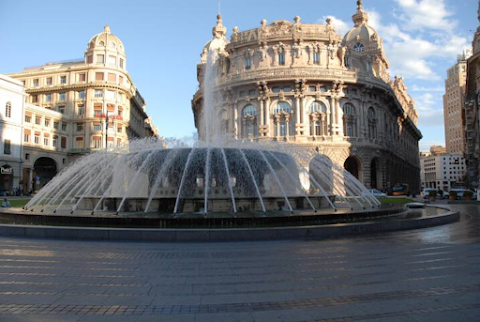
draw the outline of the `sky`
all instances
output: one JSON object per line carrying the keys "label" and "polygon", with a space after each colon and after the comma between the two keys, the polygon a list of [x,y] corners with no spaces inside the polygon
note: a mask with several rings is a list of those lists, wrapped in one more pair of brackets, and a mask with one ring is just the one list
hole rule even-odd
{"label": "sky", "polygon": [[[29,66],[37,66],[48,62],[82,58],[87,44],[91,37],[102,31],[105,24],[109,24],[113,33],[123,41],[127,56],[127,69],[137,87],[147,103],[147,112],[152,118],[162,137],[191,137],[195,130],[191,105],[191,100],[197,88],[196,65],[199,61],[203,46],[212,38],[211,29],[215,24],[219,6],[219,0],[149,1],[145,0],[127,1],[112,0],[93,1],[39,0],[35,1],[13,0],[0,0],[0,74],[18,72]],[[456,63],[457,55],[470,46],[474,30],[478,27],[477,12],[478,2],[474,0],[364,0],[364,8],[370,15],[370,24],[384,41],[386,54],[390,62],[390,74],[403,76],[410,95],[414,98],[419,115],[419,127],[424,137],[420,142],[420,149],[424,151],[434,144],[444,145],[443,108],[442,98],[447,69]],[[356,0],[297,0],[293,2],[285,0],[221,0],[220,7],[224,24],[228,29],[228,39],[234,26],[238,26],[241,31],[258,27],[264,17],[269,23],[279,19],[293,20],[298,14],[304,23],[324,23],[327,16],[332,18],[339,33],[343,35],[354,25],[350,17],[356,12]]]}

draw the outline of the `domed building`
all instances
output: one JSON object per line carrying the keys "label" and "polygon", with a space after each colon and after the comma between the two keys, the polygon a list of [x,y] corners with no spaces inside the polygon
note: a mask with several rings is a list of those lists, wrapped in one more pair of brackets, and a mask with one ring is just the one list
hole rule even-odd
{"label": "domed building", "polygon": [[127,71],[127,59],[124,45],[120,39],[111,33],[110,27],[106,25],[103,31],[93,37],[88,41],[86,50],[82,59],[48,63],[40,66],[26,68],[21,72],[8,75],[21,81],[27,94],[24,115],[22,170],[23,191],[37,190],[45,185],[60,171],[67,165],[86,153],[120,145],[134,138],[157,136],[158,132],[147,115],[145,102]]}
{"label": "domed building", "polygon": [[[368,187],[386,189],[397,183],[408,184],[411,192],[418,192],[420,188],[420,174],[418,141],[423,137],[417,127],[418,116],[413,99],[409,95],[402,78],[396,75],[392,81],[388,71],[389,63],[383,48],[382,39],[368,23],[368,13],[363,10],[362,1],[358,1],[357,10],[353,17],[354,26],[343,38],[337,34],[331,20],[327,19],[326,24],[304,24],[298,16],[293,21],[277,20],[270,24],[263,19],[259,28],[241,31],[235,26],[229,42],[220,14],[213,30],[214,39],[205,46],[197,67],[199,87],[192,100],[195,123],[200,139],[206,139],[205,105],[209,105],[221,126],[221,134],[239,140],[272,140],[289,142],[309,147],[327,156],[334,162],[342,165]],[[204,80],[208,63],[215,64],[215,74],[212,88],[206,89]],[[209,52],[215,55],[214,63],[207,61]],[[204,100],[209,96],[213,97],[209,103]],[[211,90],[212,95],[204,95]]]}

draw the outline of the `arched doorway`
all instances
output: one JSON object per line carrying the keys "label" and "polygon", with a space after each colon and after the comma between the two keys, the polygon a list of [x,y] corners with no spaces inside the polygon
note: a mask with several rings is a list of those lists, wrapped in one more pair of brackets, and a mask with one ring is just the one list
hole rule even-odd
{"label": "arched doorway", "polygon": [[371,162],[370,169],[370,176],[371,180],[370,185],[372,189],[382,189],[382,181],[380,167],[380,163],[378,158],[373,158]]}
{"label": "arched doorway", "polygon": [[56,163],[53,159],[45,157],[40,157],[42,158],[37,159],[34,165],[33,173],[34,189],[37,191],[43,187],[49,182],[50,182],[57,173],[57,167]]}
{"label": "arched doorway", "polygon": [[355,157],[351,157],[353,156],[347,158],[344,164],[344,168],[349,172],[355,177],[359,180],[362,181],[360,177],[361,172],[361,164],[359,160]]}
{"label": "arched doorway", "polygon": [[9,192],[13,190],[13,180],[14,176],[13,169],[11,166],[7,165],[2,165],[0,168],[0,195],[4,193],[5,192]]}

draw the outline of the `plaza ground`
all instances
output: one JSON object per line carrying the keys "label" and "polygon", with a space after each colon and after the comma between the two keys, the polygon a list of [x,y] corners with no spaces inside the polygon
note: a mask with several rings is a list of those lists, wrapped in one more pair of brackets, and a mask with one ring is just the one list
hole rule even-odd
{"label": "plaza ground", "polygon": [[480,314],[480,206],[455,205],[451,207],[462,211],[461,221],[453,224],[420,230],[374,235],[356,238],[343,238],[318,241],[235,242],[225,243],[163,243],[91,242],[60,240],[0,238],[0,322],[21,321],[187,321],[247,321],[264,322],[281,321],[316,322],[379,321],[478,321]]}

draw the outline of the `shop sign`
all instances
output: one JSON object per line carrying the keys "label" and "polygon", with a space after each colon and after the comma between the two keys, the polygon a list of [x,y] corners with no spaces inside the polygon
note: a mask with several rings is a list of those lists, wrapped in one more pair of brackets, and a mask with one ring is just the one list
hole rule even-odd
{"label": "shop sign", "polygon": [[3,174],[9,175],[12,174],[12,168],[8,168],[0,167],[0,173]]}

